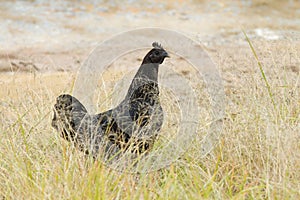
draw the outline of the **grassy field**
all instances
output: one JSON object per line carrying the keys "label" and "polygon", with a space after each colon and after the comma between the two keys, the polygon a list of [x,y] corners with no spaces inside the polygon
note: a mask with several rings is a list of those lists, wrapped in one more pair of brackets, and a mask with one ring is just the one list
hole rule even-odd
{"label": "grassy field", "polygon": [[[82,154],[75,150],[67,143],[51,128],[52,106],[57,95],[64,92],[70,93],[77,74],[70,72],[44,73],[0,73],[0,111],[1,131],[0,150],[1,157],[0,164],[0,199],[199,199],[203,198],[214,199],[300,199],[300,98],[299,45],[287,40],[282,42],[269,43],[262,41],[255,41],[253,45],[258,61],[249,46],[228,48],[212,53],[212,57],[216,60],[225,83],[226,103],[226,116],[223,122],[223,128],[219,143],[210,155],[204,158],[199,157],[199,140],[195,140],[187,152],[179,159],[166,168],[151,173],[138,175],[134,174],[116,172],[100,162],[92,163],[85,160]],[[168,108],[170,96],[162,94],[164,106],[170,114],[172,108]],[[173,129],[172,124],[166,123],[164,130]],[[106,91],[110,92],[115,82],[112,81]],[[204,88],[196,88],[201,95]],[[198,135],[205,134],[205,129]],[[201,107],[210,107],[205,104]]]}

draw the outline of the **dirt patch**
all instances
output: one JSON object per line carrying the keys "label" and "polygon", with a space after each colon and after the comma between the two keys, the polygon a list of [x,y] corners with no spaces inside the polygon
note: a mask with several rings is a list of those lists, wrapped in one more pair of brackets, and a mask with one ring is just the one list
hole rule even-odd
{"label": "dirt patch", "polygon": [[37,71],[76,71],[82,62],[93,48],[100,42],[120,32],[141,27],[161,27],[179,31],[196,40],[201,42],[210,49],[217,51],[216,45],[226,48],[229,43],[239,45],[244,42],[244,37],[241,31],[243,29],[248,32],[251,38],[262,38],[268,41],[277,40],[289,37],[293,40],[299,40],[299,33],[300,3],[296,1],[290,1],[286,3],[279,1],[273,1],[269,4],[265,1],[242,1],[233,3],[229,1],[216,2],[206,1],[192,1],[191,3],[167,1],[163,2],[153,1],[145,1],[141,2],[129,1],[125,4],[120,1],[97,3],[65,1],[53,2],[34,1],[30,2],[16,1],[0,2],[0,21],[1,25],[0,36],[1,45],[0,50],[0,72],[24,71],[28,72]]}

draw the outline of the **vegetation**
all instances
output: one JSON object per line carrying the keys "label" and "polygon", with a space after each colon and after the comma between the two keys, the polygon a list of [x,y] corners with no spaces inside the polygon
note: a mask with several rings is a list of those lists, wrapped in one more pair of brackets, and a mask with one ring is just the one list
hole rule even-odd
{"label": "vegetation", "polygon": [[[195,139],[193,147],[179,159],[166,168],[146,174],[138,174],[121,173],[113,170],[99,162],[93,163],[85,158],[81,153],[73,148],[66,142],[50,127],[52,106],[58,94],[71,91],[75,75],[70,73],[41,74],[25,73],[17,73],[13,75],[0,74],[1,89],[0,116],[1,126],[0,155],[0,199],[199,199],[203,198],[214,199],[300,199],[300,193],[300,88],[299,57],[297,47],[291,42],[279,43],[269,43],[261,41],[247,41],[250,45],[239,48],[230,48],[212,56],[219,61],[220,70],[224,79],[227,102],[226,114],[219,144],[210,155],[204,158],[199,157],[199,141]],[[163,102],[170,113],[170,104],[166,104],[170,98],[165,94]],[[115,83],[106,81],[106,88],[109,92]],[[172,130],[172,125],[167,123],[163,129]],[[107,73],[103,80],[108,80],[111,75]],[[209,101],[200,107],[209,107]],[[200,95],[203,91],[199,86],[198,90]],[[202,134],[207,131],[203,129]]]}

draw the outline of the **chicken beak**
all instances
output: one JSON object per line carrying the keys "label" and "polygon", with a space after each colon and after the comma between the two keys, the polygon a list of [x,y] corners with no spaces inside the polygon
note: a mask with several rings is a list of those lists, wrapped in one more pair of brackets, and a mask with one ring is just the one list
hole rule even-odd
{"label": "chicken beak", "polygon": [[164,52],[164,57],[170,58],[169,54],[166,52]]}

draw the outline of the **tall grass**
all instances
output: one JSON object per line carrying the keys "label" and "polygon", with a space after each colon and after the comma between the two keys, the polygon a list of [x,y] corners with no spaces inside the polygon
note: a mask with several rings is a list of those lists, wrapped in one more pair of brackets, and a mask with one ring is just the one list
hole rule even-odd
{"label": "tall grass", "polygon": [[[113,170],[99,162],[93,163],[63,140],[59,136],[50,126],[52,106],[57,95],[71,90],[74,77],[67,74],[57,74],[51,75],[37,74],[34,78],[31,74],[1,75],[1,80],[7,80],[1,86],[0,121],[1,119],[0,162],[0,198],[5,199],[199,199],[203,198],[214,199],[300,199],[300,144],[299,71],[290,70],[287,58],[277,56],[272,60],[272,54],[279,52],[267,43],[255,41],[253,45],[248,39],[250,46],[244,55],[236,50],[227,52],[227,56],[220,56],[220,64],[226,84],[227,105],[226,110],[226,117],[219,145],[215,148],[213,154],[209,155],[203,160],[199,154],[200,142],[196,139],[186,153],[179,159],[166,168],[147,174],[138,174],[120,173]],[[170,95],[163,95],[164,108],[171,111]],[[203,108],[209,107],[209,101],[203,100],[198,96]],[[286,50],[293,54],[298,51],[292,45]],[[166,123],[164,130],[172,130],[172,123]],[[195,83],[196,90],[201,94],[203,88]],[[205,123],[207,119],[200,118],[201,123]],[[202,129],[199,136],[208,130]],[[264,60],[259,60],[260,54]],[[242,60],[243,65],[236,60]]]}

